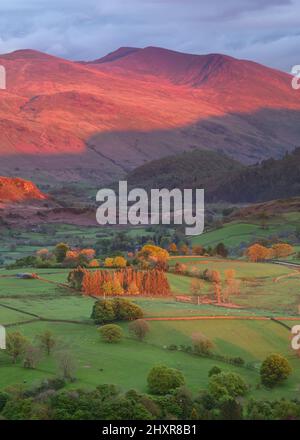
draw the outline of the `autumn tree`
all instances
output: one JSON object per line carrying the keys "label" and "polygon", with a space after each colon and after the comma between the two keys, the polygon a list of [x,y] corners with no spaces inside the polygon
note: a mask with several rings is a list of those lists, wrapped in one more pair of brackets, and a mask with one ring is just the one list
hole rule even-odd
{"label": "autumn tree", "polygon": [[150,328],[148,322],[143,319],[139,319],[132,321],[129,325],[129,332],[137,338],[138,340],[143,341],[150,330]]}
{"label": "autumn tree", "polygon": [[212,270],[211,275],[211,277],[214,289],[214,293],[216,300],[218,304],[221,304],[222,300],[222,291],[221,276],[220,272],[216,270]]}
{"label": "autumn tree", "polygon": [[110,268],[114,266],[114,259],[109,257],[107,258],[106,258],[104,262],[104,266]]}
{"label": "autumn tree", "polygon": [[203,255],[204,252],[204,248],[200,245],[196,245],[192,246],[192,254],[195,255]]}
{"label": "autumn tree", "polygon": [[229,298],[233,295],[239,295],[240,293],[240,280],[236,280],[236,273],[234,269],[229,269],[224,271],[225,277],[225,288],[223,292],[223,296],[225,300],[229,300]]}
{"label": "autumn tree", "polygon": [[19,358],[23,355],[29,342],[28,339],[19,332],[8,333],[6,340],[6,351],[8,355],[12,358],[13,363],[16,363]]}
{"label": "autumn tree", "polygon": [[61,263],[62,262],[63,262],[66,257],[66,255],[69,250],[69,246],[65,243],[61,242],[56,245],[54,250],[54,254],[56,258],[57,262]]}
{"label": "autumn tree", "polygon": [[200,333],[196,333],[192,335],[192,339],[193,347],[195,353],[201,355],[209,355],[214,346],[213,342],[207,337],[204,335]]}
{"label": "autumn tree", "polygon": [[204,283],[199,279],[193,278],[190,285],[190,290],[193,295],[201,295],[202,291],[203,291]]}
{"label": "autumn tree", "polygon": [[173,255],[177,254],[178,253],[178,249],[176,243],[175,244],[174,242],[170,244],[168,248],[169,252]]}
{"label": "autumn tree", "polygon": [[252,245],[246,250],[246,255],[249,261],[254,262],[259,262],[264,261],[270,258],[271,254],[269,249],[257,243]]}
{"label": "autumn tree", "polygon": [[138,258],[141,263],[145,262],[151,264],[159,269],[164,270],[168,269],[167,268],[169,257],[169,253],[164,249],[158,246],[152,245],[153,244],[148,244],[143,246],[141,250],[138,253]]}
{"label": "autumn tree", "polygon": [[190,251],[189,247],[185,244],[182,244],[179,249],[180,254],[183,255],[188,255]]}
{"label": "autumn tree", "polygon": [[294,253],[294,247],[286,243],[277,243],[279,244],[275,244],[272,246],[273,254],[274,258],[284,258]]}
{"label": "autumn tree", "polygon": [[45,330],[42,334],[38,335],[38,339],[40,343],[40,345],[43,351],[45,351],[48,356],[50,355],[56,344],[56,340],[52,332],[48,330]]}
{"label": "autumn tree", "polygon": [[113,266],[117,268],[125,268],[127,265],[127,261],[124,257],[120,256],[118,256],[114,258],[113,262]]}

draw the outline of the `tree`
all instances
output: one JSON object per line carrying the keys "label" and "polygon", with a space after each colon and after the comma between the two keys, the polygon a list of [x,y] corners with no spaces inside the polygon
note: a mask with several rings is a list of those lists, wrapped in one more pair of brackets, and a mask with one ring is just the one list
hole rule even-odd
{"label": "tree", "polygon": [[164,365],[153,366],[148,375],[147,380],[149,392],[153,394],[164,395],[175,389],[180,387],[185,384],[185,380],[183,375],[181,371],[168,367]]}
{"label": "tree", "polygon": [[208,338],[204,335],[200,333],[195,333],[192,337],[193,346],[194,350],[195,353],[201,355],[209,355],[214,346],[213,342]]}
{"label": "tree", "polygon": [[228,250],[223,243],[219,243],[215,248],[215,251],[216,255],[220,256],[224,258],[227,258],[229,252],[228,251]]}
{"label": "tree", "polygon": [[169,253],[164,249],[158,246],[152,245],[153,244],[148,244],[143,246],[141,250],[138,253],[138,258],[141,263],[145,262],[153,265],[158,268],[162,270],[166,270],[167,268],[169,257]]}
{"label": "tree", "polygon": [[252,245],[246,250],[246,255],[249,261],[254,262],[264,261],[270,258],[271,256],[270,250],[264,246],[261,245],[257,243]]}
{"label": "tree", "polygon": [[217,374],[219,374],[223,371],[217,366],[213,366],[209,371],[208,376],[210,377]]}
{"label": "tree", "polygon": [[73,357],[68,351],[64,351],[58,355],[58,363],[59,369],[62,375],[63,379],[73,381],[75,373],[76,365]]}
{"label": "tree", "polygon": [[127,290],[127,294],[130,295],[139,295],[139,290],[135,282],[133,280],[129,285]]}
{"label": "tree", "polygon": [[185,244],[182,244],[180,247],[179,251],[181,255],[188,255],[190,251],[189,247]]}
{"label": "tree", "polygon": [[202,291],[203,291],[203,287],[204,285],[202,281],[198,279],[195,278],[191,280],[190,290],[193,295],[201,295]]}
{"label": "tree", "polygon": [[38,338],[40,342],[41,348],[47,353],[48,357],[51,353],[56,344],[56,341],[54,337],[53,333],[48,330],[46,330],[40,335],[38,335]]}
{"label": "tree", "polygon": [[69,246],[65,243],[61,243],[63,242],[56,244],[54,251],[54,254],[56,258],[57,262],[61,263],[62,262],[63,262],[66,257],[66,255],[69,250]]}
{"label": "tree", "polygon": [[229,300],[230,296],[235,295],[239,295],[240,293],[240,281],[235,279],[236,273],[234,269],[229,269],[224,271],[225,276],[225,280],[226,286],[223,294],[224,298],[224,299]]}
{"label": "tree", "polygon": [[104,262],[104,266],[106,267],[110,267],[109,268],[114,266],[114,259],[112,258],[106,258]]}
{"label": "tree", "polygon": [[41,359],[41,352],[39,348],[34,346],[30,344],[28,344],[25,349],[23,364],[24,368],[32,369],[36,369],[37,365]]}
{"label": "tree", "polygon": [[29,342],[27,338],[23,336],[20,332],[12,332],[14,333],[9,333],[6,339],[6,351],[12,359],[13,363],[16,363],[19,358],[23,355]]}
{"label": "tree", "polygon": [[284,258],[294,253],[294,247],[286,243],[277,243],[279,244],[275,244],[272,246],[273,254],[274,258]]}
{"label": "tree", "polygon": [[244,396],[248,390],[248,386],[244,380],[239,374],[231,372],[223,372],[211,376],[209,382],[209,392],[219,401],[225,398],[235,398],[240,396]]}
{"label": "tree", "polygon": [[150,328],[148,322],[142,319],[138,319],[134,321],[132,321],[129,325],[129,329],[130,333],[134,335],[138,340],[143,341],[150,330]]}
{"label": "tree", "polygon": [[272,354],[265,359],[261,366],[260,373],[261,378],[261,382],[267,387],[271,388],[283,382],[288,378],[292,371],[290,364],[286,358],[278,354]]}
{"label": "tree", "polygon": [[203,255],[204,252],[204,248],[200,245],[196,245],[192,246],[192,254],[195,255]]}
{"label": "tree", "polygon": [[127,261],[124,257],[120,256],[118,256],[114,258],[113,262],[113,266],[117,268],[125,268],[127,265]]}
{"label": "tree", "polygon": [[100,267],[100,265],[99,260],[95,259],[93,259],[89,262],[88,267],[92,268],[96,268]]}
{"label": "tree", "polygon": [[214,294],[217,302],[219,305],[222,301],[222,293],[221,276],[220,272],[216,270],[212,270],[211,275],[211,279],[213,283],[214,290]]}
{"label": "tree", "polygon": [[243,417],[243,409],[241,405],[233,398],[228,398],[221,402],[220,408],[221,412],[221,419],[224,420],[241,420]]}
{"label": "tree", "polygon": [[140,306],[124,298],[114,298],[112,301],[112,306],[115,314],[116,320],[125,321],[132,321],[138,319],[143,318],[143,311]]}
{"label": "tree", "polygon": [[113,324],[108,324],[99,328],[99,331],[103,340],[104,341],[108,343],[115,343],[120,342],[123,336],[123,331],[121,327],[117,325]]}
{"label": "tree", "polygon": [[111,300],[107,300],[101,299],[94,304],[92,312],[91,317],[95,322],[97,324],[102,324],[114,321],[116,317],[113,305]]}
{"label": "tree", "polygon": [[169,252],[174,255],[178,253],[178,249],[176,243],[174,243],[174,242],[170,244],[168,248]]}

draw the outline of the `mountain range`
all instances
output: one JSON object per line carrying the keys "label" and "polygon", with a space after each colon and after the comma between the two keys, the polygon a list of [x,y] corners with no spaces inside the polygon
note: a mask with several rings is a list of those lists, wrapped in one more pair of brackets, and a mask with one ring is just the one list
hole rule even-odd
{"label": "mountain range", "polygon": [[222,54],[191,55],[153,47],[141,48],[122,48],[102,58],[90,62],[70,61],[32,50],[21,50],[0,56],[0,62],[7,70],[7,89],[0,92],[0,174],[31,179],[37,183],[84,181],[98,185],[111,182],[125,176],[135,168],[149,161],[195,149],[207,149],[228,156],[244,164],[252,164],[271,157],[279,158],[299,145],[300,131],[300,93],[292,89],[290,75],[247,60],[239,60]]}

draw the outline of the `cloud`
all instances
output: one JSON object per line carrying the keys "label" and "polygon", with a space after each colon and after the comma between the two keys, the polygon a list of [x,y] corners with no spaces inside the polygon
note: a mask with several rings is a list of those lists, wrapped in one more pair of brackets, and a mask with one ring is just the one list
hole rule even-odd
{"label": "cloud", "polygon": [[0,54],[19,49],[30,48],[43,51],[71,59],[95,59],[122,46],[157,46],[194,53],[206,53],[217,52],[250,59],[285,70],[290,70],[291,66],[300,63],[299,47],[300,39],[299,21],[300,11],[300,0],[207,0],[84,0],[28,0],[11,0],[6,4],[0,6]]}

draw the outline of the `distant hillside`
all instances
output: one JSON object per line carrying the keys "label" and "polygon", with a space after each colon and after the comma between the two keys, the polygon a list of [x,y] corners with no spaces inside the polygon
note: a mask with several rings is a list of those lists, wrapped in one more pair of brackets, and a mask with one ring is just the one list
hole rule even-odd
{"label": "distant hillside", "polygon": [[204,150],[198,150],[168,157],[150,162],[137,168],[128,175],[127,179],[130,185],[140,186],[147,189],[154,188],[204,188],[206,201],[215,202],[222,201],[234,203],[252,203],[300,196],[300,147],[290,153],[286,153],[282,159],[268,159],[259,164],[247,167],[221,153]]}
{"label": "distant hillside", "polygon": [[212,194],[212,198],[216,201],[222,200],[233,202],[260,202],[277,199],[295,197],[300,195],[300,148],[297,148],[294,152],[286,154],[283,158],[278,160],[270,159],[263,161],[261,164],[245,168],[238,173],[226,176],[216,190]]}
{"label": "distant hillside", "polygon": [[222,153],[217,153],[212,151],[197,149],[193,151],[167,157],[149,162],[137,168],[127,175],[127,180],[130,186],[140,186],[148,190],[152,188],[203,188],[210,193],[218,188],[218,182],[222,181],[229,173],[238,174],[246,168],[238,162],[226,156]]}
{"label": "distant hillside", "polygon": [[42,193],[36,186],[36,185],[29,181],[18,178],[12,178],[0,176],[0,202],[11,203],[15,203],[27,201],[40,200],[45,200],[49,197]]}

